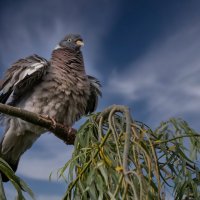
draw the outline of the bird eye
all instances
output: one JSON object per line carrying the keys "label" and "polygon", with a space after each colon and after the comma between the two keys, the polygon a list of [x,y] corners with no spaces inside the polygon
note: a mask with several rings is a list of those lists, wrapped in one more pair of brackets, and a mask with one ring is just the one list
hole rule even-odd
{"label": "bird eye", "polygon": [[70,38],[68,38],[67,41],[70,42],[73,40]]}

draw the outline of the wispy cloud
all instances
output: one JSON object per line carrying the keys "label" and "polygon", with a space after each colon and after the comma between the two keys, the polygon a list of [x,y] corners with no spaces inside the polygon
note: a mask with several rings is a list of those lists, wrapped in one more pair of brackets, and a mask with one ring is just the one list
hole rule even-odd
{"label": "wispy cloud", "polygon": [[[97,6],[96,2],[90,0],[86,3],[79,0],[78,2],[60,0],[56,1],[52,0],[48,1],[47,0],[40,2],[40,6],[36,3],[32,1],[24,1],[23,3],[15,4],[11,7],[5,7],[1,14],[1,23],[0,44],[1,66],[0,70],[7,68],[10,64],[20,58],[36,53],[49,59],[52,50],[60,39],[67,33],[80,33],[83,37],[86,44],[83,50],[87,72],[96,76],[99,72],[95,67],[100,56],[102,38],[109,32],[112,26],[117,10],[117,3],[114,4],[108,1],[102,1]],[[34,179],[47,180],[51,171],[56,170],[65,163],[71,154],[72,148],[67,147],[59,141],[57,143],[55,138],[46,135],[37,141],[37,146],[43,148],[43,152],[38,152],[35,146],[23,155],[17,173]],[[104,10],[102,15],[100,15],[95,11],[101,8]],[[14,13],[15,18],[9,14]]]}
{"label": "wispy cloud", "polygon": [[26,152],[23,156],[19,165],[19,168],[17,174],[20,176],[25,176],[25,177],[34,179],[39,180],[49,180],[49,177],[52,172],[51,181],[56,181],[58,177],[57,176],[57,172],[71,157],[73,146],[64,144],[61,140],[54,138],[56,137],[52,134],[46,134],[39,138],[39,139],[36,144],[32,147],[32,149]]}
{"label": "wispy cloud", "polygon": [[200,81],[199,77],[200,71],[200,38],[199,40],[200,29],[197,24],[183,28],[179,28],[179,30],[172,33],[168,36],[162,37],[152,46],[148,50],[143,56],[129,64],[124,71],[114,71],[108,83],[107,94],[116,94],[126,99],[130,104],[137,100],[142,100],[146,102],[150,116],[154,118],[162,116],[162,118],[178,115],[189,112],[200,112],[200,103],[199,99],[200,95]]}
{"label": "wispy cloud", "polygon": [[[36,53],[48,59],[50,56],[51,52],[58,42],[68,33],[79,33],[82,35],[86,45],[83,50],[86,68],[89,73],[96,74],[98,70],[95,67],[100,56],[102,38],[111,30],[117,11],[117,1],[114,5],[111,1],[101,1],[97,7],[96,2],[90,0],[86,3],[79,0],[75,2],[71,1],[58,0],[58,1],[51,0],[49,1],[46,0],[41,2],[39,7],[37,3],[30,1],[25,1],[19,4],[13,4],[13,7],[7,7],[2,11],[0,25],[1,29],[0,38],[1,45],[0,48],[1,62],[4,69],[21,57],[27,56],[31,54]],[[103,8],[103,14],[101,15],[97,14],[96,9],[98,9]],[[9,14],[14,12],[14,18]]]}

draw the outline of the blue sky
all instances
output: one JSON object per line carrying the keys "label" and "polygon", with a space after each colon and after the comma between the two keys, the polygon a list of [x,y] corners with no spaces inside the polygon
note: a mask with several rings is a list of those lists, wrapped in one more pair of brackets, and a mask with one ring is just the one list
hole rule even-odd
{"label": "blue sky", "polygon": [[[199,120],[200,116],[200,35],[200,1],[194,0],[175,0],[162,1],[158,0],[122,1],[103,0],[99,1],[91,0],[77,0],[71,1],[65,0],[45,0],[41,1],[35,0],[15,0],[0,1],[0,68],[1,78],[4,71],[14,62],[18,59],[35,53],[49,59],[53,48],[68,33],[78,33],[82,35],[85,43],[83,50],[85,65],[87,73],[96,76],[101,80],[103,87],[103,96],[97,109],[101,110],[110,104],[124,104],[130,107],[134,118],[144,122],[152,127],[156,127],[161,121],[166,120],[170,117],[181,117],[187,120],[194,129],[200,130]],[[39,200],[55,200],[60,199],[65,190],[66,185],[55,178],[49,183],[48,179],[50,172],[54,172],[63,165],[70,156],[73,147],[65,145],[51,134],[45,134],[34,144],[33,148],[23,155],[17,172],[31,187]],[[13,191],[9,184],[6,184],[7,192],[13,198]]]}

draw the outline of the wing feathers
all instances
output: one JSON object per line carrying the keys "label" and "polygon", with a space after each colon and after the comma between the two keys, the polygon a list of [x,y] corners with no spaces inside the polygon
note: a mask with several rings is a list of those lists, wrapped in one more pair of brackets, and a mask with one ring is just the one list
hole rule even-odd
{"label": "wing feathers", "polygon": [[24,59],[21,59],[14,63],[10,69],[8,69],[4,80],[3,81],[0,92],[0,102],[3,103],[14,105],[15,103],[19,101],[22,94],[26,94],[27,91],[31,89],[34,85],[38,83],[46,72],[46,71],[49,66],[49,64],[47,60],[36,55],[34,55],[28,57]]}
{"label": "wing feathers", "polygon": [[88,78],[90,82],[90,95],[87,103],[86,114],[91,113],[95,111],[98,104],[99,95],[100,96],[102,96],[101,87],[100,81],[94,77],[89,75],[88,74]]}

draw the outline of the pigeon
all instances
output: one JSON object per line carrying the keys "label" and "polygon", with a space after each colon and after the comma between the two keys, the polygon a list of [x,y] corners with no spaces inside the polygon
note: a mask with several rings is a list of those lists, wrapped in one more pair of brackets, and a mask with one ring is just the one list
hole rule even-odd
{"label": "pigeon", "polygon": [[[81,36],[77,34],[69,34],[64,37],[52,52],[51,57],[49,61],[35,54],[26,58],[20,59],[11,66],[6,72],[0,87],[0,103],[1,103],[24,109],[48,117],[56,122],[60,123],[69,128],[73,126],[73,124],[83,116],[91,113],[95,111],[97,107],[99,97],[101,96],[101,85],[98,79],[92,76],[86,74],[81,48],[84,44]],[[35,141],[39,138],[41,134],[47,132],[47,130],[39,126],[27,122],[18,118],[12,117],[1,113],[0,119],[1,123],[6,127],[0,144],[0,157],[2,158],[10,165],[14,172],[17,170],[18,165],[21,155],[32,146]],[[9,181],[5,174],[1,173],[3,181]]]}

